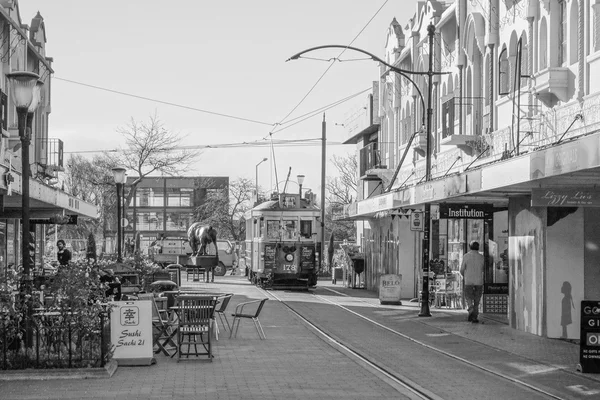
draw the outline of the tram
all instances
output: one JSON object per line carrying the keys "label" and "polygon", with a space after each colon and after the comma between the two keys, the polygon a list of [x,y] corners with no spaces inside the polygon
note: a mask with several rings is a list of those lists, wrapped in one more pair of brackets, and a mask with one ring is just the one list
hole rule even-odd
{"label": "tram", "polygon": [[313,204],[310,197],[302,198],[300,194],[276,193],[269,200],[258,205],[246,213],[246,226],[245,259],[248,270],[248,277],[251,282],[267,289],[306,289],[317,286],[317,271],[320,264],[321,229],[317,229],[320,209]]}

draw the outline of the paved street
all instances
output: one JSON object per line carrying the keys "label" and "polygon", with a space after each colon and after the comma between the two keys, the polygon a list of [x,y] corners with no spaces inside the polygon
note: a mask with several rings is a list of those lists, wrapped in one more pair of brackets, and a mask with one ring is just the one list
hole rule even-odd
{"label": "paved street", "polygon": [[[433,398],[457,399],[464,398],[464,387],[473,386],[480,399],[514,398],[519,393],[529,393],[528,398],[549,398],[538,393],[530,392],[494,375],[448,356],[453,355],[532,385],[541,384],[552,394],[551,387],[578,386],[553,393],[559,398],[594,398],[593,394],[581,394],[600,388],[600,379],[595,376],[582,376],[574,371],[578,356],[578,346],[568,342],[544,339],[513,330],[502,324],[485,318],[483,324],[475,325],[464,322],[464,313],[434,309],[432,318],[417,318],[418,305],[405,302],[403,306],[381,306],[373,293],[345,288],[322,280],[318,289],[311,293],[275,291],[271,293],[284,300],[302,314],[309,313],[315,322],[335,337],[346,340],[370,358],[401,373],[404,377],[430,391]],[[162,355],[157,356],[157,364],[151,366],[119,367],[113,376],[107,379],[77,379],[0,382],[0,399],[128,399],[189,398],[216,399],[362,399],[369,398],[386,399],[419,398],[324,340],[281,302],[271,298],[260,317],[268,340],[260,341],[251,321],[243,321],[237,339],[229,339],[224,331],[215,346],[214,362],[190,361],[180,362]],[[216,277],[214,284],[190,283],[190,287],[201,287],[235,294],[229,306],[231,311],[238,302],[264,297],[264,292],[248,283],[243,276]],[[342,307],[399,331],[403,334],[449,354],[445,355],[427,350],[423,345],[398,336],[394,339],[376,332],[373,324],[357,320]],[[554,372],[552,382],[548,382],[548,372]],[[394,351],[402,351],[400,358],[395,355]],[[541,372],[542,365],[551,370]]]}

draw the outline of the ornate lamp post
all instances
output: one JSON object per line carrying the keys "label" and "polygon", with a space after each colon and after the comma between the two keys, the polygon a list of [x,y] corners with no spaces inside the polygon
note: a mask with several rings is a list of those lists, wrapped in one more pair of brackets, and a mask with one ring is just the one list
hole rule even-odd
{"label": "ornate lamp post", "polygon": [[258,181],[258,166],[269,159],[266,157],[257,164],[256,163],[255,172],[255,176],[256,182],[255,180],[256,200],[256,204],[258,204],[259,200]]}
{"label": "ornate lamp post", "polygon": [[[43,82],[39,80],[39,75],[32,72],[21,71],[7,74],[6,75],[10,82],[12,99],[17,111],[19,136],[21,141],[22,161],[22,207],[21,211],[22,227],[21,237],[22,259],[24,278],[24,294],[31,295],[32,285],[31,270],[34,266],[30,251],[30,228],[29,177],[30,173],[29,166],[29,154],[31,139],[31,127],[34,114],[39,104],[40,98],[40,89]],[[31,300],[29,300],[25,318],[26,330],[25,342],[29,347],[32,343],[32,333],[30,323],[30,316],[32,312]]]}
{"label": "ornate lamp post", "polygon": [[[435,26],[431,23],[427,28],[429,39],[429,66],[428,71],[413,71],[401,69],[391,65],[378,57],[364,50],[350,46],[340,45],[324,45],[311,48],[298,53],[289,58],[287,61],[298,59],[304,54],[314,50],[326,48],[341,48],[356,51],[368,55],[371,59],[384,65],[391,70],[407,79],[415,88],[419,95],[424,111],[425,105],[424,97],[419,87],[408,75],[422,75],[428,77],[428,105],[426,111],[427,120],[426,131],[426,158],[425,183],[431,179],[431,121],[433,112],[431,103],[432,91],[432,76],[439,75],[448,74],[448,72],[433,72],[433,45],[435,30]],[[424,233],[422,254],[423,280],[423,286],[420,316],[431,316],[429,305],[429,260],[430,228],[430,204],[425,202],[424,209]],[[407,144],[406,149],[392,178],[391,182],[386,191],[390,191],[410,147],[411,143],[417,132],[414,133]],[[425,125],[425,113],[423,116],[423,125]]]}
{"label": "ornate lamp post", "polygon": [[113,176],[116,184],[117,196],[117,262],[122,263],[122,249],[121,226],[121,222],[122,218],[121,211],[121,194],[123,185],[125,182],[126,169],[122,167],[116,167],[112,168]]}

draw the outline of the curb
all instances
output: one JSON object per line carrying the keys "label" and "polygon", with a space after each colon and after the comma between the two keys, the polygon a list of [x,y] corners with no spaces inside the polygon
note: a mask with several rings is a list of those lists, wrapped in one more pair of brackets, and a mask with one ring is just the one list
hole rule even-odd
{"label": "curb", "polygon": [[117,362],[114,360],[110,360],[105,367],[101,368],[53,369],[30,369],[22,370],[0,371],[0,381],[25,380],[40,380],[69,379],[97,379],[110,378],[115,372],[118,366]]}

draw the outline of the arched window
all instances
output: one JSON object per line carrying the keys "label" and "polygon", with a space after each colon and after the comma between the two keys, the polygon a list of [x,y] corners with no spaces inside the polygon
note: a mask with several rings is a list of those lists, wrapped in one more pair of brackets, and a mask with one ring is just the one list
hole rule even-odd
{"label": "arched window", "polygon": [[498,72],[498,77],[499,81],[498,85],[499,89],[499,96],[504,96],[508,94],[510,86],[510,71],[508,57],[508,53],[505,45],[499,55]]}
{"label": "arched window", "polygon": [[[526,76],[530,75],[529,66],[528,61],[529,45],[527,41],[527,36],[523,33],[521,37],[521,69],[520,67],[521,76]],[[527,85],[527,78],[520,78],[520,87],[522,88]]]}
{"label": "arched window", "polygon": [[490,91],[489,82],[490,72],[491,58],[490,54],[486,54],[485,56],[483,76],[482,86],[483,88],[484,105],[488,107],[490,103],[489,100]]}
{"label": "arched window", "polygon": [[567,13],[567,7],[566,0],[559,0],[559,37],[559,41],[558,65],[561,66],[567,61],[567,36],[568,31],[567,20],[568,22]]}
{"label": "arched window", "polygon": [[546,19],[547,18],[543,17],[540,23],[539,38],[539,56],[538,54],[539,59],[538,70],[540,71],[546,69],[548,66],[548,32]]}
{"label": "arched window", "polygon": [[568,26],[569,26],[569,63],[572,64],[576,63],[578,60],[578,47],[579,49],[578,41],[579,37],[578,36],[579,14],[578,9],[578,0],[572,0],[571,3],[570,18]]}

